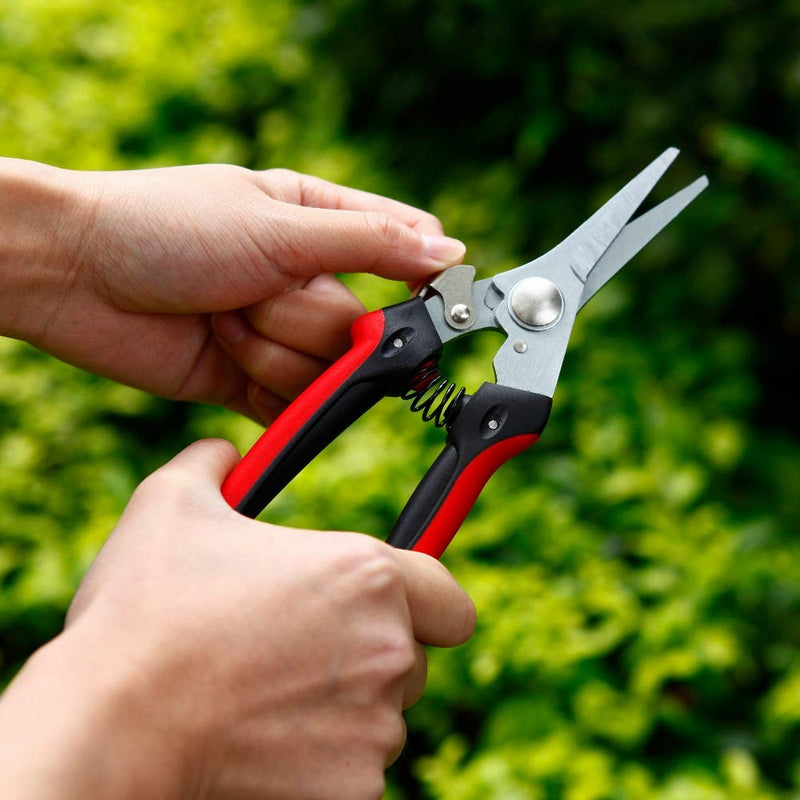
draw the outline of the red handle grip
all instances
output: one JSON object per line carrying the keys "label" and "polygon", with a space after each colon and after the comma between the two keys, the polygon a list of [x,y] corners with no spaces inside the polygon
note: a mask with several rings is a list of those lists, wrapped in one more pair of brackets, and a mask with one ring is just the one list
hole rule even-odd
{"label": "red handle grip", "polygon": [[422,552],[437,558],[441,556],[459,529],[489,479],[500,466],[532,445],[540,438],[537,434],[521,434],[494,444],[474,458],[458,476],[455,482],[426,528],[411,548],[413,551]]}
{"label": "red handle grip", "polygon": [[243,514],[254,517],[323,449],[369,408],[384,396],[403,393],[422,364],[437,353],[443,344],[420,297],[364,315],[351,328],[352,348],[300,395],[268,429],[227,478],[222,487],[222,494],[230,504]]}
{"label": "red handle grip", "polygon": [[361,409],[343,425],[325,426],[321,418],[324,411],[332,406],[348,388],[357,372],[379,346],[385,329],[383,311],[379,310],[364,315],[355,321],[351,329],[352,347],[302,393],[271,425],[228,476],[222,486],[222,494],[231,506],[245,513],[250,511],[248,499],[258,489],[265,490],[271,467],[276,467],[281,457],[288,456],[293,445],[297,447],[314,430],[301,463],[293,472],[275,475],[270,492],[264,492],[256,505],[260,505],[251,516],[255,516],[294,476],[307,463],[361,413]]}
{"label": "red handle grip", "polygon": [[546,424],[551,405],[550,397],[491,383],[484,383],[459,411],[449,431],[446,446],[420,482],[400,515],[388,540],[393,546],[426,553],[438,558],[445,550],[463,522],[489,478],[504,463],[535,443]]}

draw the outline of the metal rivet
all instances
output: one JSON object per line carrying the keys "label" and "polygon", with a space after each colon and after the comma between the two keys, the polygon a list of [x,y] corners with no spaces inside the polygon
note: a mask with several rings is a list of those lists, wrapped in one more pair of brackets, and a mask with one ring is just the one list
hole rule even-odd
{"label": "metal rivet", "polygon": [[521,280],[512,290],[509,300],[510,309],[517,320],[526,327],[539,330],[550,327],[558,322],[562,315],[564,307],[564,299],[559,289],[552,281],[539,277],[531,277]]}
{"label": "metal rivet", "polygon": [[518,353],[522,353],[526,352],[527,348],[527,344],[520,340],[516,340],[513,345],[514,350]]}
{"label": "metal rivet", "polygon": [[467,322],[471,315],[470,310],[464,303],[457,303],[452,308],[450,312],[450,316],[453,321],[459,324]]}
{"label": "metal rivet", "polygon": [[497,429],[499,425],[498,421],[494,419],[490,419],[487,424],[487,425],[490,430],[495,430]]}
{"label": "metal rivet", "polygon": [[393,345],[396,349],[400,349],[404,346],[404,342],[402,338],[397,338],[393,340]]}

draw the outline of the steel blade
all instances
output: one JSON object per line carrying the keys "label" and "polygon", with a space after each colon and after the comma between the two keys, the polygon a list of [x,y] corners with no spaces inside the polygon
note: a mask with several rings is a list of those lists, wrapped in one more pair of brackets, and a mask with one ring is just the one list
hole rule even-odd
{"label": "steel blade", "polygon": [[582,282],[586,281],[592,269],[626,224],[630,218],[664,173],[678,154],[678,148],[669,148],[636,176],[565,240],[564,245],[572,250],[570,254],[570,265],[573,271]]}
{"label": "steel blade", "polygon": [[579,310],[602,287],[635,255],[662,230],[708,186],[708,179],[703,176],[644,214],[626,225],[589,272],[579,303]]}

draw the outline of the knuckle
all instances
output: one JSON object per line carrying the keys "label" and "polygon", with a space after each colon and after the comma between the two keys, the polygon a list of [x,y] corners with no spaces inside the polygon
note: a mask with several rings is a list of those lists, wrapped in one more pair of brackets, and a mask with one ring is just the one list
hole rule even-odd
{"label": "knuckle", "polygon": [[302,196],[302,181],[306,178],[303,174],[288,168],[278,167],[259,171],[262,189],[268,197],[284,203],[301,204]]}
{"label": "knuckle", "polygon": [[376,642],[377,651],[377,663],[380,664],[381,670],[393,680],[408,680],[417,669],[417,658],[411,632],[398,629],[385,631],[380,642]]}
{"label": "knuckle", "polygon": [[[386,790],[386,781],[384,773],[383,754],[372,754],[368,756],[362,751],[352,754],[359,767],[355,772],[347,768],[347,779],[338,788],[336,795],[337,800],[383,800]],[[319,795],[313,794],[314,800],[328,800],[332,796],[322,788]],[[347,758],[344,763],[349,766],[351,758]]]}
{"label": "knuckle", "polygon": [[268,340],[261,344],[260,352],[258,354],[258,358],[254,364],[252,377],[256,378],[265,384],[275,375],[279,375],[282,367],[281,360],[281,350],[272,342]]}
{"label": "knuckle", "polygon": [[212,437],[202,440],[202,444],[204,447],[217,449],[221,456],[229,457],[233,456],[237,458],[239,457],[239,452],[235,445],[230,441],[221,437]]}
{"label": "knuckle", "polygon": [[151,474],[141,481],[134,491],[132,499],[138,502],[146,502],[159,495],[162,477],[160,470]]}
{"label": "knuckle", "polygon": [[263,337],[272,339],[283,334],[292,327],[294,318],[290,304],[286,302],[284,296],[278,296],[260,302],[245,309],[244,314],[248,322],[255,331]]}
{"label": "knuckle", "polygon": [[382,769],[370,775],[365,778],[365,784],[363,788],[363,793],[359,794],[359,798],[364,798],[364,800],[382,800],[386,790],[386,781]]}
{"label": "knuckle", "polygon": [[395,630],[402,630],[407,619],[406,590],[406,578],[393,548],[378,539],[365,534],[351,533],[339,536],[335,552],[327,560],[327,569],[336,576],[342,596],[357,600],[359,606],[373,616],[377,613],[385,620],[381,640],[395,635]]}
{"label": "knuckle", "polygon": [[355,295],[349,292],[340,294],[340,301],[345,315],[353,318],[353,322],[359,316],[366,313],[365,307],[361,300]]}
{"label": "knuckle", "polygon": [[376,595],[394,592],[402,588],[404,581],[402,570],[386,544],[366,536],[364,541],[358,543],[353,566],[357,571],[360,584],[365,592]]}
{"label": "knuckle", "polygon": [[264,248],[279,271],[297,277],[313,275],[322,271],[322,264],[314,246],[310,246],[315,240],[316,236],[313,226],[300,215],[286,212],[279,220],[274,214],[265,227],[268,231],[269,247]]}
{"label": "knuckle", "polygon": [[262,174],[267,177],[279,180],[295,180],[299,179],[300,175],[298,172],[284,167],[276,167],[264,170]]}
{"label": "knuckle", "polygon": [[303,178],[302,174],[287,168],[278,167],[268,169],[261,171],[261,175],[268,188],[269,195],[286,202],[298,202],[300,198],[300,183]]}
{"label": "knuckle", "polygon": [[407,726],[403,715],[395,708],[387,705],[378,719],[374,734],[375,738],[375,745],[382,756],[386,766],[395,761],[402,751],[407,741]]}
{"label": "knuckle", "polygon": [[393,729],[390,733],[390,738],[388,743],[391,760],[394,761],[401,753],[407,741],[407,727],[402,715],[396,715]]}
{"label": "knuckle", "polygon": [[149,501],[154,499],[161,503],[172,501],[179,502],[193,494],[196,480],[190,472],[180,467],[174,466],[166,466],[149,475],[137,488],[135,494],[140,500]]}
{"label": "knuckle", "polygon": [[366,215],[367,224],[372,232],[378,237],[382,239],[388,239],[394,242],[401,238],[401,228],[399,223],[388,214],[380,212],[371,212]]}
{"label": "knuckle", "polygon": [[443,228],[440,220],[435,215],[428,212],[422,212],[421,218],[420,222],[429,228],[443,232]]}
{"label": "knuckle", "polygon": [[299,190],[299,201],[301,205],[311,207],[328,206],[330,191],[332,185],[319,179],[302,174],[296,174],[296,178]]}
{"label": "knuckle", "polygon": [[242,358],[240,365],[254,382],[271,390],[278,389],[282,383],[281,379],[286,371],[285,350],[275,342],[265,338],[259,345],[257,353],[249,353],[249,359]]}

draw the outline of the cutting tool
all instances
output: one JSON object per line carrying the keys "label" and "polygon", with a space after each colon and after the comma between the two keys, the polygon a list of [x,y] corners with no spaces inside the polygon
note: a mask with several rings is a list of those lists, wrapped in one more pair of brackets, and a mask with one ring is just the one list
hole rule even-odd
{"label": "cutting tool", "polygon": [[[309,461],[383,396],[401,396],[426,420],[448,430],[445,447],[418,485],[400,515],[387,541],[396,547],[423,552],[438,558],[448,545],[490,477],[499,466],[535,443],[544,429],[576,315],[589,299],[708,185],[704,176],[630,222],[633,214],[679,153],[671,147],[642,171],[570,235],[549,252],[521,266],[478,281],[474,266],[458,265],[439,274],[412,299],[363,315],[351,326],[352,347],[298,397],[268,429],[225,480],[222,491],[229,504],[246,516],[255,517]],[[471,396],[441,375],[437,366],[444,344],[482,329],[497,329],[507,335],[493,361],[496,383],[485,382]]]}

